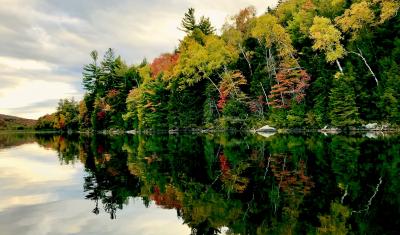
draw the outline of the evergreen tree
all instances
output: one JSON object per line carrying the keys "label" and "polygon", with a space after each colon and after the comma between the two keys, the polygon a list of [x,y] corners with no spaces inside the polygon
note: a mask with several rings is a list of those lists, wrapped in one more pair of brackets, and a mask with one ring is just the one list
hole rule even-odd
{"label": "evergreen tree", "polygon": [[212,26],[209,18],[204,16],[201,16],[201,17],[198,24],[196,21],[195,15],[195,9],[193,8],[189,8],[187,13],[185,13],[184,17],[181,22],[181,30],[187,33],[188,34],[190,34],[194,33],[198,28],[203,34],[208,35],[213,34],[215,30],[216,29]]}
{"label": "evergreen tree", "polygon": [[193,31],[196,27],[196,21],[194,13],[195,13],[195,9],[194,8],[190,8],[189,7],[188,12],[186,12],[183,19],[182,18],[181,27],[182,27],[181,30],[187,33],[189,33]]}
{"label": "evergreen tree", "polygon": [[83,80],[82,78],[83,85],[85,89],[89,94],[93,94],[97,92],[98,87],[101,74],[101,69],[98,64],[97,59],[98,61],[98,52],[94,50],[90,54],[91,59],[92,57],[92,62],[89,64],[84,66],[83,71]]}
{"label": "evergreen tree", "polygon": [[211,23],[210,19],[203,16],[200,19],[199,25],[197,26],[205,35],[209,35],[214,33],[215,29],[211,24]]}
{"label": "evergreen tree", "polygon": [[349,79],[343,76],[339,75],[339,76],[334,82],[333,87],[331,90],[329,98],[329,117],[333,126],[338,127],[347,127],[356,125],[360,123],[358,109],[356,106],[354,89],[349,83]]}

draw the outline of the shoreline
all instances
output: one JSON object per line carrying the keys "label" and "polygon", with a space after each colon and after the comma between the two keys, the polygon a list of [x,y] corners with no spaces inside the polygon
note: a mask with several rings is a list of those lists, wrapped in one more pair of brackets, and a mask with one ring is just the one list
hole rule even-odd
{"label": "shoreline", "polygon": [[195,134],[201,134],[224,133],[228,132],[231,133],[247,133],[282,134],[298,134],[315,133],[335,135],[336,134],[365,134],[369,133],[378,134],[380,133],[385,134],[400,134],[400,128],[384,128],[386,129],[376,128],[372,129],[358,128],[340,129],[334,128],[324,129],[302,128],[298,128],[288,129],[284,128],[272,130],[243,129],[210,129],[193,128],[189,129],[183,129],[179,130],[175,129],[169,130],[140,130],[142,131],[134,130],[120,130],[114,129],[94,131],[92,130],[83,130],[61,131],[52,131],[48,130],[44,131],[38,130],[0,130],[0,134],[65,134],[72,135],[70,134],[103,135],[142,135],[140,134],[149,135],[159,134],[164,135]]}

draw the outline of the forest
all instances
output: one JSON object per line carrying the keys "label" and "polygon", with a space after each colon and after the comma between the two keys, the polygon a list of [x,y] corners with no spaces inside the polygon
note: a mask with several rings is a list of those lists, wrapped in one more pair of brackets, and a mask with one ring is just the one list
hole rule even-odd
{"label": "forest", "polygon": [[399,14],[400,0],[288,0],[280,1],[276,7],[260,14],[251,6],[241,10],[236,15],[230,16],[219,32],[207,16],[196,17],[194,9],[190,8],[184,15],[179,28],[186,33],[175,50],[161,55],[150,62],[144,59],[139,65],[129,65],[112,49],[108,49],[101,59],[97,51],[90,52],[90,62],[83,67],[82,84],[86,91],[83,100],[66,99],[60,100],[56,112],[39,118],[36,129],[78,130],[184,130],[200,128],[215,129],[250,129],[267,124],[280,128],[320,128],[328,126],[346,129],[373,122],[400,125],[400,18]]}

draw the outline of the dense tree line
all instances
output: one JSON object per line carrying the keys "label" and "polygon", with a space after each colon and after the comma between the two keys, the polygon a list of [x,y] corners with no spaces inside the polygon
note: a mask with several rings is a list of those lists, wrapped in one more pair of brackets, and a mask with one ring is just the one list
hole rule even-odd
{"label": "dense tree line", "polygon": [[[203,127],[248,128],[268,123],[278,127],[323,127],[327,125],[343,128],[373,121],[400,124],[400,17],[398,13],[400,5],[398,0],[288,0],[279,2],[277,7],[257,17],[255,8],[249,7],[229,18],[218,35],[207,17],[196,18],[194,9],[189,9],[183,18],[181,28],[186,34],[174,52],[163,54],[149,63],[145,59],[141,64],[129,66],[109,48],[100,62],[96,50],[91,53],[92,62],[84,66],[83,83],[86,90],[85,96],[74,111],[79,117],[69,115],[81,129],[137,129],[141,130],[158,129],[182,129]],[[57,129],[66,126],[55,124]]]}

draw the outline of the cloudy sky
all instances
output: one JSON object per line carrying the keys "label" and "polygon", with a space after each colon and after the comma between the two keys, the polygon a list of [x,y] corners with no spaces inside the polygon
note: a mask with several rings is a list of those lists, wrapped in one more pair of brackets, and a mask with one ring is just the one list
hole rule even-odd
{"label": "cloudy sky", "polygon": [[47,113],[54,112],[58,99],[75,97],[78,101],[82,96],[81,77],[83,65],[89,62],[89,52],[95,49],[102,53],[108,48],[113,48],[129,64],[137,64],[145,57],[150,60],[161,53],[171,51],[177,46],[179,40],[184,34],[177,29],[184,14],[189,7],[195,7],[197,16],[204,15],[209,17],[215,27],[220,28],[227,16],[235,14],[241,9],[247,6],[252,5],[256,7],[259,14],[265,12],[268,6],[273,6],[276,0],[125,0],[0,0],[0,113],[30,118],[36,118]]}

